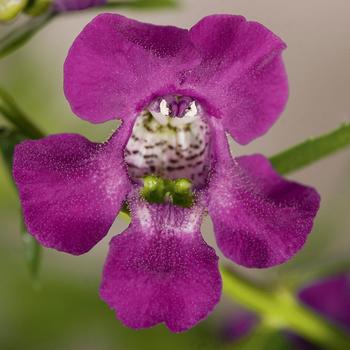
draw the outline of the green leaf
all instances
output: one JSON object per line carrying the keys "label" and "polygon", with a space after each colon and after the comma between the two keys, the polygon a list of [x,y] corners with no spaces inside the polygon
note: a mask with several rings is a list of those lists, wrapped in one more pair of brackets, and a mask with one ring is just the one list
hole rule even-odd
{"label": "green leaf", "polygon": [[271,163],[276,170],[281,174],[286,174],[299,169],[317,161],[349,145],[350,145],[350,123],[345,123],[337,129],[329,133],[305,141],[270,158]]}
{"label": "green leaf", "polygon": [[49,11],[38,17],[32,17],[27,20],[24,24],[20,26],[15,28],[3,38],[0,41],[0,58],[2,58],[9,54],[24,44],[39,30],[43,27],[54,18],[55,14],[51,11]]}

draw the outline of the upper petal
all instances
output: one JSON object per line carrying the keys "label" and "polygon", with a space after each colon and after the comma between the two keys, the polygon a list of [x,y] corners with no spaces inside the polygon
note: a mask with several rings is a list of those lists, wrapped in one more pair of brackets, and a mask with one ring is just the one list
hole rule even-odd
{"label": "upper petal", "polygon": [[197,205],[189,209],[182,208],[167,204],[150,204],[136,200],[131,206],[132,222],[127,230],[113,239],[110,244],[110,251],[104,268],[103,279],[100,292],[101,296],[116,313],[118,318],[126,325],[135,329],[153,326],[164,321],[170,330],[177,332],[183,331],[193,326],[208,315],[219,300],[221,292],[221,279],[218,269],[218,259],[214,250],[205,243],[201,237],[199,227],[204,208]]}
{"label": "upper petal", "polygon": [[320,198],[317,192],[312,188],[282,178],[272,167],[268,160],[263,155],[253,155],[231,159],[225,136],[222,132],[217,134],[216,143],[218,150],[214,174],[210,183],[209,196],[209,213],[212,219],[218,244],[224,255],[243,266],[260,268],[268,267],[282,263],[291,258],[304,244],[312,228],[314,218],[318,210]]}
{"label": "upper petal", "polygon": [[89,23],[75,40],[66,59],[64,69],[64,85],[65,93],[73,111],[81,118],[97,123],[116,118],[123,118],[134,117],[136,113],[145,108],[152,98],[157,95],[163,95],[176,92],[178,80],[175,76],[180,70],[190,67],[196,60],[198,55],[189,39],[187,30],[169,26],[160,26],[142,23],[116,14],[101,14]]}
{"label": "upper petal", "polygon": [[194,90],[207,104],[208,113],[222,119],[225,128],[238,143],[245,144],[266,132],[277,119],[284,108],[288,95],[288,86],[286,73],[281,56],[281,52],[286,46],[281,39],[259,23],[246,21],[244,17],[229,15],[215,15],[202,18],[190,31],[190,36],[192,41],[201,55],[202,61],[200,65],[185,75],[183,84]]}
{"label": "upper petal", "polygon": [[13,175],[19,191],[25,222],[29,232],[43,245],[74,254],[81,254],[89,250],[106,235],[116,216],[129,190],[129,180],[124,168],[122,150],[130,131],[130,127],[122,126],[120,130],[105,144],[92,143],[80,135],[72,134],[53,135],[36,141],[24,141],[16,147],[14,158]]}

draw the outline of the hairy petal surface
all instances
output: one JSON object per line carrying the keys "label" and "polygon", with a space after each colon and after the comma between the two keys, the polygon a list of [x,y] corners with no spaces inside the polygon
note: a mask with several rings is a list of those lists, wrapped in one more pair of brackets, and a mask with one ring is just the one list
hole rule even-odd
{"label": "hairy petal surface", "polygon": [[215,15],[202,18],[190,31],[191,40],[200,53],[202,60],[200,65],[184,76],[184,85],[190,88],[205,101],[208,113],[222,119],[225,128],[238,143],[245,144],[266,132],[277,119],[283,110],[288,97],[288,88],[287,77],[281,55],[282,51],[286,46],[281,39],[259,23],[246,21],[244,17],[229,15]]}
{"label": "hairy petal surface", "polygon": [[312,228],[314,218],[318,210],[320,198],[314,189],[282,178],[272,167],[268,160],[262,155],[247,156],[231,159],[225,135],[222,130],[216,127],[216,153],[217,157],[214,174],[211,180],[209,192],[209,213],[212,219],[218,245],[226,257],[243,266],[261,268],[273,266],[284,262],[291,258],[304,244]]}
{"label": "hairy petal surface", "polygon": [[72,46],[67,57],[64,68],[64,85],[65,93],[73,111],[80,117],[91,122],[97,123],[116,118],[132,118],[150,103],[154,97],[176,92],[178,80],[175,76],[180,70],[189,68],[197,59],[198,55],[189,39],[187,30],[169,26],[159,26],[143,23],[115,14],[101,14],[91,21],[78,36]]}
{"label": "hairy petal surface", "polygon": [[112,138],[105,144],[92,143],[80,135],[70,134],[52,135],[37,141],[27,140],[18,145],[15,150],[13,172],[14,179],[18,188],[26,225],[29,231],[42,245],[73,254],[82,254],[89,250],[106,235],[116,216],[129,190],[130,185],[123,163],[123,147],[130,133],[130,126],[122,126]]}
{"label": "hairy petal surface", "polygon": [[104,5],[107,1],[108,0],[54,0],[53,3],[54,9],[59,12],[73,11],[77,10],[81,10],[92,7]]}
{"label": "hairy petal surface", "polygon": [[104,269],[100,294],[110,307],[115,310],[118,318],[126,325],[135,329],[150,327],[162,322],[166,324],[169,329],[175,332],[180,332],[188,329],[207,316],[219,300],[221,293],[221,279],[218,269],[218,259],[214,250],[205,243],[200,234],[199,229],[204,207],[199,205],[186,209],[167,204],[150,204],[135,198],[131,204],[132,222],[127,230],[112,239],[109,254]]}

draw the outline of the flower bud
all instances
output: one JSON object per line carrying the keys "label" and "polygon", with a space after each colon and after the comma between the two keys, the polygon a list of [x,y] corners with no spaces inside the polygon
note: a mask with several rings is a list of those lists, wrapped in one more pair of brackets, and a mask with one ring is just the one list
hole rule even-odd
{"label": "flower bud", "polygon": [[3,21],[5,22],[14,19],[17,15],[23,11],[28,2],[28,0],[0,0],[0,22]]}

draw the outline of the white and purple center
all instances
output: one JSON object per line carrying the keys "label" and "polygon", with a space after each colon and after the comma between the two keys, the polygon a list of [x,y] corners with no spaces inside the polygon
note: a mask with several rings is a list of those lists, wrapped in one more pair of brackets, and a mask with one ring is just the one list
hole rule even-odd
{"label": "white and purple center", "polygon": [[125,149],[125,159],[130,177],[137,181],[147,175],[155,175],[167,179],[173,179],[185,178],[191,181],[194,187],[200,187],[204,185],[208,176],[210,165],[210,142],[209,127],[203,115],[201,107],[196,101],[189,97],[171,95],[156,99],[150,105],[135,121],[132,134]]}

